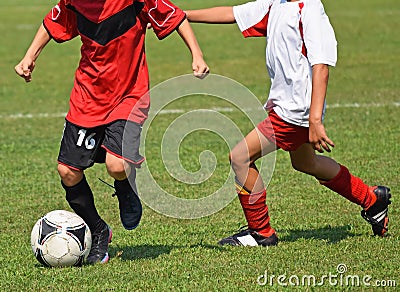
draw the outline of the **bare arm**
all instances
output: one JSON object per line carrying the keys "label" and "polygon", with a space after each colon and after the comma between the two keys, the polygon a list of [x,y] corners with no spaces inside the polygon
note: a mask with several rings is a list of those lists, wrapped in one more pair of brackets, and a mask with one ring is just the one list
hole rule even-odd
{"label": "bare arm", "polygon": [[229,6],[222,6],[220,7],[216,7],[205,9],[195,10],[191,10],[185,11],[187,15],[187,19],[191,22],[207,23],[224,24],[236,23],[233,12],[233,7]]}
{"label": "bare arm", "polygon": [[35,67],[35,62],[43,49],[51,39],[50,35],[48,33],[42,24],[41,24],[31,44],[22,60],[15,67],[15,72],[20,76],[25,79],[26,82],[30,82],[32,78],[31,75]]}
{"label": "bare arm", "polygon": [[331,151],[329,147],[330,146],[334,147],[334,144],[326,134],[324,126],[322,122],[322,113],[326,95],[329,76],[329,70],[328,65],[322,64],[317,64],[312,67],[312,93],[310,110],[309,121],[309,139],[314,149],[322,153],[324,149],[329,152]]}
{"label": "bare arm", "polygon": [[188,21],[184,20],[180,26],[179,26],[177,31],[188,47],[192,55],[192,67],[194,75],[199,78],[204,78],[209,72],[209,68],[203,59],[203,55],[196,38],[192,29]]}

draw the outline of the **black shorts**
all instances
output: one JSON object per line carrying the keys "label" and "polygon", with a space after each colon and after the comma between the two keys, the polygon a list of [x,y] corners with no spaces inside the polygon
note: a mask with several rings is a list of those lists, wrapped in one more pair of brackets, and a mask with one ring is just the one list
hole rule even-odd
{"label": "black shorts", "polygon": [[83,170],[90,167],[95,163],[105,163],[106,152],[123,159],[138,167],[144,161],[144,157],[139,154],[140,137],[142,126],[134,122],[123,120],[118,120],[109,124],[91,128],[87,128],[81,127],[66,121],[63,134],[58,158],[58,162],[76,170]]}

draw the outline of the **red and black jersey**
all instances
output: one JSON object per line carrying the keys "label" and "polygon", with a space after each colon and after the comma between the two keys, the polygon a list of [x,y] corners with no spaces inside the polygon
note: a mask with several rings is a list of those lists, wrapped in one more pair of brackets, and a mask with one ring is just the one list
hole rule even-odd
{"label": "red and black jersey", "polygon": [[67,41],[79,35],[82,41],[80,62],[75,74],[74,84],[70,98],[70,108],[66,118],[74,124],[86,127],[94,127],[120,119],[126,119],[141,123],[146,119],[150,101],[148,96],[149,80],[144,46],[147,23],[151,23],[154,31],[159,39],[166,37],[179,26],[185,18],[184,12],[167,0],[118,0],[61,0],[45,17],[43,23],[50,36],[57,42]]}

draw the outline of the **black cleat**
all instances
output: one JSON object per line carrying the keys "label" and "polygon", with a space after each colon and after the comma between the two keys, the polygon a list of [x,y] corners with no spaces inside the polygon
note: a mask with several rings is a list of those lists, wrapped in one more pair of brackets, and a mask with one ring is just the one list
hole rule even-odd
{"label": "black cleat", "polygon": [[278,243],[278,238],[275,233],[268,237],[264,237],[257,232],[253,230],[249,229],[244,230],[239,232],[233,235],[223,239],[218,242],[219,245],[243,246],[276,246]]}
{"label": "black cleat", "polygon": [[391,197],[390,188],[383,186],[377,186],[370,188],[370,192],[373,192],[376,196],[376,202],[370,207],[366,210],[361,210],[361,215],[365,220],[371,224],[374,235],[383,236],[388,231],[388,227],[387,229],[389,219],[388,216],[388,207],[391,203],[390,199]]}
{"label": "black cleat", "polygon": [[89,264],[101,263],[102,264],[107,263],[109,260],[108,248],[110,241],[111,243],[112,235],[112,231],[110,227],[106,224],[105,223],[105,227],[101,230],[97,232],[92,233],[92,244],[91,249],[87,258],[86,261]]}
{"label": "black cleat", "polygon": [[121,222],[124,228],[128,230],[134,229],[138,226],[142,216],[142,205],[140,200],[137,194],[133,190],[132,192],[121,194],[117,192],[112,195],[117,197],[119,202],[120,216]]}

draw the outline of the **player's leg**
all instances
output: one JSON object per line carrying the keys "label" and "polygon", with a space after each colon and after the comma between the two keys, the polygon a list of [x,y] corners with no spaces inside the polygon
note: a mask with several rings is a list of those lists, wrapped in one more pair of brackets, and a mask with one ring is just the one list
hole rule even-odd
{"label": "player's leg", "polygon": [[106,164],[108,173],[114,178],[115,195],[118,199],[119,205],[121,223],[126,230],[131,230],[137,227],[142,216],[142,206],[139,198],[135,180],[136,178],[136,168],[131,166],[124,160],[113,155],[114,154],[107,153],[106,158]]}
{"label": "player's leg", "polygon": [[125,229],[131,230],[137,227],[142,216],[142,206],[138,194],[136,183],[136,167],[140,166],[144,159],[139,153],[139,145],[140,141],[141,125],[131,122],[122,120],[118,120],[107,127],[105,131],[105,138],[102,145],[107,151],[105,163],[110,176],[114,178],[115,195],[117,196],[119,204],[121,222]]}
{"label": "player's leg", "polygon": [[328,181],[335,177],[339,173],[340,169],[340,165],[334,160],[328,157],[316,154],[310,143],[305,143],[294,151],[290,151],[290,156],[292,165],[294,169],[301,172],[306,173],[315,177],[321,181]]}
{"label": "player's leg", "polygon": [[316,154],[310,143],[305,143],[296,150],[290,152],[292,166],[297,170],[312,175],[318,179],[321,184],[336,192],[352,202],[360,205],[363,209],[363,217],[372,224],[374,234],[379,235],[383,235],[387,230],[388,217],[387,216],[388,206],[390,203],[390,189],[382,186],[375,186],[371,187],[366,184],[359,178],[351,174],[345,166],[339,164],[331,158]]}
{"label": "player's leg", "polygon": [[[91,130],[78,127],[66,121],[63,137],[60,148],[58,170],[61,180],[62,185],[66,193],[66,198],[70,206],[88,225],[92,234],[92,247],[86,262],[92,263],[99,262],[104,263],[108,261],[108,244],[111,240],[112,234],[111,230],[99,215],[95,206],[93,194],[84,174],[83,170],[92,165],[99,145],[102,134],[101,129]],[[86,144],[85,137],[91,137]]]}
{"label": "player's leg", "polygon": [[229,157],[233,171],[235,172],[236,182],[244,189],[251,193],[257,193],[262,192],[265,188],[263,181],[255,164],[255,161],[261,157],[276,150],[277,148],[275,144],[271,142],[256,128],[255,128],[242,140],[236,145],[230,153]]}
{"label": "player's leg", "polygon": [[66,194],[66,198],[70,206],[74,211],[77,214],[82,217],[92,231],[94,231],[99,228],[103,227],[103,221],[99,215],[95,206],[93,194],[84,174],[83,170],[76,170],[72,169],[65,165],[59,163],[58,168],[58,172],[61,178],[62,185],[65,190]]}
{"label": "player's leg", "polygon": [[265,246],[277,244],[277,238],[274,230],[270,225],[270,220],[266,203],[266,192],[264,184],[255,163],[257,159],[277,149],[275,144],[271,142],[256,128],[252,131],[240,142],[233,149],[230,154],[230,159],[232,168],[235,173],[236,184],[238,196],[248,224],[248,229],[221,240],[218,244],[241,245],[261,245]]}

